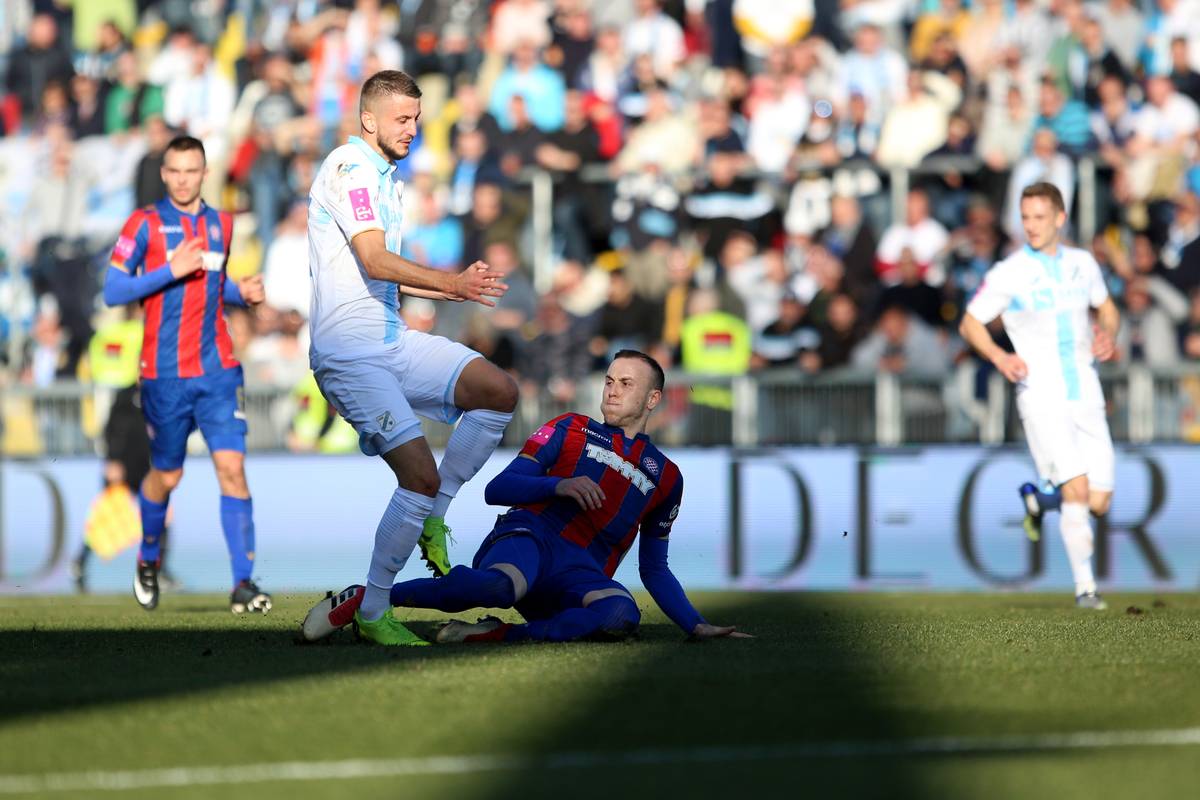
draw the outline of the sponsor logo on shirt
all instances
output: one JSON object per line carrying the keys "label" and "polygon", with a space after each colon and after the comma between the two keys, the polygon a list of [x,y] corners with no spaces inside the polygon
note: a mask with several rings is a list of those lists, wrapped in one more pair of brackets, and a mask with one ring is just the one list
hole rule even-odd
{"label": "sponsor logo on shirt", "polygon": [[159,233],[164,234],[168,234],[183,233],[182,226],[161,225],[158,228]]}
{"label": "sponsor logo on shirt", "polygon": [[589,428],[585,426],[584,430],[587,435],[592,436],[609,445],[613,444],[611,438]]}
{"label": "sponsor logo on shirt", "polygon": [[376,219],[375,214],[370,202],[369,191],[365,188],[350,189],[349,196],[350,202],[355,220],[362,222],[367,221],[372,221]]}
{"label": "sponsor logo on shirt", "polygon": [[127,259],[131,256],[134,251],[136,245],[135,240],[125,236],[120,236],[117,241],[114,247],[114,255],[122,260]]}
{"label": "sponsor logo on shirt", "polygon": [[670,512],[666,520],[661,521],[658,523],[660,528],[669,529],[678,515],[680,507],[677,503]]}
{"label": "sponsor logo on shirt", "polygon": [[550,441],[554,432],[554,427],[548,424],[542,426],[529,437],[530,441],[540,445],[543,445]]}
{"label": "sponsor logo on shirt", "polygon": [[631,482],[636,488],[644,494],[648,494],[654,489],[654,485],[650,478],[632,464],[622,458],[612,451],[588,442],[585,447],[585,452],[588,457],[616,471]]}

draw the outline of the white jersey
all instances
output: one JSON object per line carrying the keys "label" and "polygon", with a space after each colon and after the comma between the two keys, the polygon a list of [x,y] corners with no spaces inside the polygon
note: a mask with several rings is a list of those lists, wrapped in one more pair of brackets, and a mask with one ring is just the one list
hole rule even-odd
{"label": "white jersey", "polygon": [[1028,375],[1018,385],[1018,394],[1039,403],[1068,400],[1091,405],[1103,405],[1103,395],[1094,364],[1089,308],[1099,307],[1109,296],[1099,265],[1087,251],[1060,245],[1056,256],[1049,256],[1026,246],[991,268],[966,311],[985,325],[999,315],[1017,353],[1027,365]]}
{"label": "white jersey", "polygon": [[353,236],[375,228],[384,232],[387,250],[399,254],[401,247],[401,197],[404,183],[396,177],[395,164],[381,156],[359,137],[351,137],[348,143],[331,151],[313,180],[309,198],[308,235],[310,274],[313,286],[310,320],[311,330],[310,362],[315,366],[323,356],[336,354],[344,356],[374,352],[396,346],[405,325],[398,312],[398,284],[370,279],[350,245]]}

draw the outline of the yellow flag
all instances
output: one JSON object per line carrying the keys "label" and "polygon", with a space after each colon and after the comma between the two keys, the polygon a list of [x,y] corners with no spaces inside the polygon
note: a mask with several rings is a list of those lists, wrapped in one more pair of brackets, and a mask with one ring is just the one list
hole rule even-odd
{"label": "yellow flag", "polygon": [[139,511],[132,494],[127,486],[118,483],[108,487],[99,494],[92,503],[85,525],[85,541],[93,551],[107,561],[123,550],[140,541],[141,537],[141,527]]}

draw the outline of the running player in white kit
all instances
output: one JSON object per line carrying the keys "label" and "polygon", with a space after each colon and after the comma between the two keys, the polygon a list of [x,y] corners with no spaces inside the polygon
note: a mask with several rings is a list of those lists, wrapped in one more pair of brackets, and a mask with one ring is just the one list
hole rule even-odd
{"label": "running player in white kit", "polygon": [[[408,329],[399,313],[399,293],[453,301],[474,301],[488,306],[507,289],[493,269],[479,261],[457,274],[423,267],[399,256],[402,182],[397,177],[394,162],[407,156],[420,118],[420,90],[408,74],[390,70],[376,73],[363,84],[360,101],[360,135],[332,151],[315,177],[310,194],[308,232],[310,272],[313,284],[310,363],[322,393],[359,434],[362,453],[381,456],[399,481],[379,524],[365,587],[354,587],[364,595],[355,620],[361,638],[389,645],[427,645],[392,617],[389,591],[418,539],[427,564],[438,577],[450,570],[445,541],[444,513],[457,490],[479,470],[499,443],[516,405],[518,392],[513,378],[460,343]],[[439,467],[423,435],[417,415],[456,424]]]}
{"label": "running player in white kit", "polygon": [[[959,329],[964,339],[1017,387],[1017,406],[1039,477],[1053,489],[1044,493],[1029,483],[1020,489],[1027,509],[1026,529],[1032,539],[1039,538],[1042,513],[1061,506],[1061,531],[1075,582],[1076,605],[1101,611],[1107,606],[1097,592],[1092,568],[1093,534],[1088,512],[1101,515],[1109,511],[1114,485],[1114,453],[1106,417],[1104,397],[1094,363],[1112,358],[1121,316],[1108,292],[1098,264],[1087,251],[1062,245],[1059,233],[1066,220],[1062,195],[1054,185],[1042,181],[1023,190],[1019,207],[1028,244],[991,268],[969,306]],[[1017,353],[1008,353],[998,347],[985,326],[999,315]],[[1090,309],[1096,309],[1096,325],[1091,322]]]}

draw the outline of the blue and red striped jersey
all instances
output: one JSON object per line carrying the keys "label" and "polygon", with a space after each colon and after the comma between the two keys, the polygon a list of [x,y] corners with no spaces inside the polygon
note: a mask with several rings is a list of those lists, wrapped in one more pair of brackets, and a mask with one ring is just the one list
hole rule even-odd
{"label": "blue and red striped jersey", "polygon": [[175,251],[186,240],[198,237],[203,240],[203,268],[184,278],[172,282],[164,290],[144,298],[145,322],[141,360],[141,376],[146,379],[199,377],[213,374],[237,365],[224,315],[225,266],[232,236],[232,216],[202,204],[198,214],[192,215],[181,211],[165,198],[156,204],[136,210],[125,223],[111,256],[112,266],[130,273],[169,269],[169,262]]}
{"label": "blue and red striped jersey", "polygon": [[607,425],[580,414],[569,413],[551,420],[535,432],[526,442],[520,453],[537,461],[549,476],[565,478],[588,476],[600,486],[606,498],[601,509],[586,511],[570,498],[556,497],[548,501],[516,506],[534,514],[551,530],[588,551],[609,577],[613,575],[639,532],[661,538],[667,538],[678,513],[682,497],[683,481],[679,468],[658,450],[644,433],[628,440],[620,428]]}

